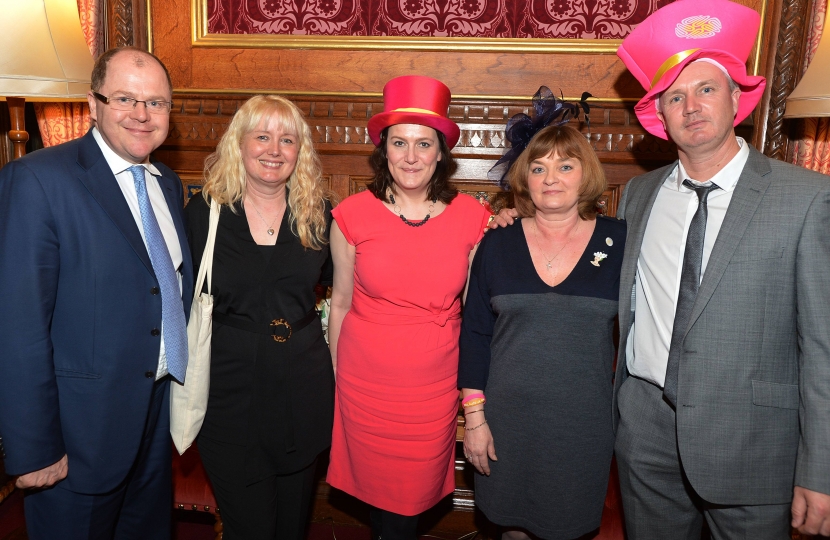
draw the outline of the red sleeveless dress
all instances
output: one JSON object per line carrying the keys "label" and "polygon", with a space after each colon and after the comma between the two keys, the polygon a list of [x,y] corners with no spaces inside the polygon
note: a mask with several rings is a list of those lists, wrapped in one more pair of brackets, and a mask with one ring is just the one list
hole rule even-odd
{"label": "red sleeveless dress", "polygon": [[490,213],[472,197],[460,193],[441,214],[419,227],[410,227],[368,191],[347,198],[331,212],[347,241],[356,248],[352,307],[344,319],[338,344],[335,413],[328,483],[378,508],[404,515],[415,515],[431,507],[454,490],[454,452],[458,398],[457,381],[461,304],[460,296],[466,283],[469,253],[481,239]]}

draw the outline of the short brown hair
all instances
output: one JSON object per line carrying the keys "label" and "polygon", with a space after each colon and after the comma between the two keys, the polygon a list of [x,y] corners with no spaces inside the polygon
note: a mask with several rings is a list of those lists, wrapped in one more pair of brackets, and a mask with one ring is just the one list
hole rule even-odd
{"label": "short brown hair", "polygon": [[124,46],[109,49],[96,60],[91,76],[91,89],[96,92],[99,92],[105,81],[109,61],[119,53],[131,51],[135,53],[140,53],[153,59],[160,65],[164,72],[172,95],[173,87],[170,75],[166,67],[161,60],[151,53],[134,46]]}
{"label": "short brown hair", "polygon": [[535,216],[536,210],[528,189],[528,177],[531,163],[536,160],[556,153],[560,158],[571,158],[579,160],[583,174],[579,189],[578,212],[581,219],[585,220],[594,219],[597,213],[597,202],[607,187],[607,183],[603,168],[585,136],[573,127],[566,125],[560,126],[548,126],[537,133],[510,169],[508,178],[511,190],[514,196],[515,207],[521,217]]}

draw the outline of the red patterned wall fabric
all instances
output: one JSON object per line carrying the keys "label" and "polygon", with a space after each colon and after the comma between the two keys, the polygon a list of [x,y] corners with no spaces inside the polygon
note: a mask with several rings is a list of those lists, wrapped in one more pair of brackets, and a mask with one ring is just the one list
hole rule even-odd
{"label": "red patterned wall fabric", "polygon": [[209,34],[255,34],[422,37],[619,39],[625,36],[647,16],[673,0],[207,0]]}
{"label": "red patterned wall fabric", "polygon": [[[795,149],[793,157],[793,163],[811,170],[830,175],[830,118],[807,118],[802,120],[804,127],[803,137],[795,142]],[[805,71],[809,65],[817,49],[819,42],[824,31],[825,19],[828,7],[828,0],[815,0],[812,13],[810,31],[808,35],[808,41]]]}

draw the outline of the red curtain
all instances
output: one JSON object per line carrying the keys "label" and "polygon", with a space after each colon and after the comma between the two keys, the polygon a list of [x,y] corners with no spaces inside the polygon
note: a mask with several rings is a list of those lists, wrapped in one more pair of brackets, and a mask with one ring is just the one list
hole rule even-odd
{"label": "red curtain", "polygon": [[[56,145],[83,136],[90,128],[89,110],[87,103],[75,102],[35,102],[34,107],[43,143],[45,147]],[[77,0],[81,25],[88,45],[93,58],[97,58],[103,50],[103,4],[101,0]]]}
{"label": "red curtain", "polygon": [[89,108],[87,103],[75,102],[34,102],[34,106],[44,147],[52,146],[78,138],[86,134],[90,127]]}

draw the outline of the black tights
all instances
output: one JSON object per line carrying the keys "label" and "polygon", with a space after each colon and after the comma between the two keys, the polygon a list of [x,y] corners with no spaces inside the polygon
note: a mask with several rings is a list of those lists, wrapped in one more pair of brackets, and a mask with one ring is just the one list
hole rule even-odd
{"label": "black tights", "polygon": [[416,540],[417,536],[416,530],[419,516],[405,516],[373,507],[370,512],[370,516],[372,536],[372,540]]}
{"label": "black tights", "polygon": [[246,483],[246,451],[244,447],[200,437],[199,448],[202,460],[211,482],[224,525],[224,540],[302,540],[305,536],[310,506],[314,492],[314,477],[316,461],[302,470],[286,475],[272,475],[252,484]]}

